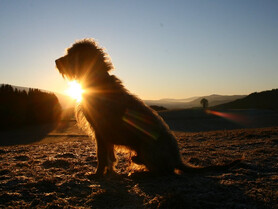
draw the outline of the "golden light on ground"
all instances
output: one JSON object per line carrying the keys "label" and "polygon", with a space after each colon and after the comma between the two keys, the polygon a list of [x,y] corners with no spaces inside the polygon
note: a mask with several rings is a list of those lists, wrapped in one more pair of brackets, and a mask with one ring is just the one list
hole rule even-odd
{"label": "golden light on ground", "polygon": [[78,102],[80,102],[82,99],[82,94],[84,91],[82,88],[81,84],[79,83],[75,80],[71,81],[69,81],[68,84],[69,87],[68,88],[66,91],[67,95],[68,95],[74,99]]}

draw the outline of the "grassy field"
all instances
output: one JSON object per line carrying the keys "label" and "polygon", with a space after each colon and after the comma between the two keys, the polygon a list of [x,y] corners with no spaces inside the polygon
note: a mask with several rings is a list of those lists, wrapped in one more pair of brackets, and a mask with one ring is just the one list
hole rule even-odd
{"label": "grassy field", "polygon": [[[278,127],[201,132],[188,132],[178,131],[174,132],[177,137],[183,159],[191,164],[205,166],[224,163],[244,156],[244,161],[237,166],[225,172],[213,172],[195,175],[189,174],[166,176],[155,176],[149,173],[136,171],[130,166],[129,153],[117,153],[119,161],[116,170],[119,174],[117,177],[100,179],[93,175],[97,164],[95,143],[78,129],[74,121],[68,121],[48,133],[41,131],[40,137],[33,134],[31,129],[11,133],[5,132],[1,134],[1,142],[9,142],[12,138],[12,146],[0,146],[0,208],[132,208],[253,208],[278,208]],[[25,139],[30,138],[28,143],[18,143],[20,138]]]}

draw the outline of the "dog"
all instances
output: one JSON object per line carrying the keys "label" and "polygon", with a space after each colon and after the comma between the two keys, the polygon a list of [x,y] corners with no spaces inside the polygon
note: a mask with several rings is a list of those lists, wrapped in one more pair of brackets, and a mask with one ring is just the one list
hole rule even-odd
{"label": "dog", "polygon": [[173,173],[176,169],[182,172],[197,172],[228,169],[238,163],[241,160],[236,160],[228,164],[205,167],[194,167],[183,163],[179,150],[176,138],[162,118],[153,110],[137,97],[128,91],[117,77],[108,73],[114,68],[109,56],[98,44],[94,39],[84,39],[76,42],[66,50],[66,55],[56,60],[56,67],[63,76],[70,80],[76,80],[81,83],[85,91],[77,116],[81,112],[94,131],[97,147],[97,157],[98,161],[96,175],[102,176],[111,173],[115,173],[114,168],[117,160],[115,156],[114,145],[122,145],[135,152],[132,161],[137,164],[143,165],[151,172],[162,174],[168,174]]}

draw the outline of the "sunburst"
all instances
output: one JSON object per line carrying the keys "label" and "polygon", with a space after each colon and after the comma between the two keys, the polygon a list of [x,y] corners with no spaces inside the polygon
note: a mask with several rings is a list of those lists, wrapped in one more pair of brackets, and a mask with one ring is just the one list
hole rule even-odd
{"label": "sunburst", "polygon": [[81,102],[82,100],[82,95],[84,92],[84,91],[81,84],[79,83],[75,80],[71,81],[69,81],[68,84],[68,89],[66,91],[67,95],[68,95],[74,99],[78,102]]}

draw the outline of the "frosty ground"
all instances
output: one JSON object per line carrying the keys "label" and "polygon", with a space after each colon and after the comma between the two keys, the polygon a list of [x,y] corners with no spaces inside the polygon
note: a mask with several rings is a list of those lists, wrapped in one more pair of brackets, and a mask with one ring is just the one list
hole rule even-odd
{"label": "frosty ground", "polygon": [[[236,167],[222,173],[216,172],[195,175],[191,174],[164,176],[155,176],[147,172],[130,170],[130,153],[118,153],[118,163],[116,170],[119,176],[111,178],[97,178],[93,175],[96,169],[97,162],[95,144],[92,140],[77,129],[73,121],[72,124],[43,136],[40,140],[24,145],[0,146],[0,208],[87,208],[253,208],[278,208],[278,127],[202,132],[191,133],[181,132],[175,132],[183,159],[191,164],[205,166],[225,163],[237,158],[244,156],[244,160]],[[2,134],[1,141],[7,141],[17,137],[16,135]]]}

